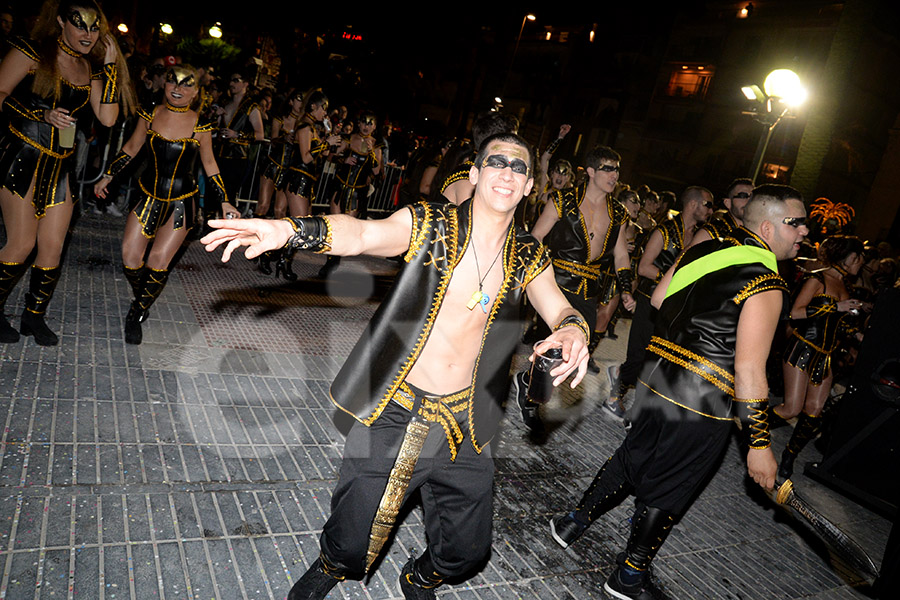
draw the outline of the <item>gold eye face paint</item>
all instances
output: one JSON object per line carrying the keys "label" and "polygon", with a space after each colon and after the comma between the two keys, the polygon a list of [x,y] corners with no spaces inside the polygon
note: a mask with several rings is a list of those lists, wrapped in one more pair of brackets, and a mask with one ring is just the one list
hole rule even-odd
{"label": "gold eye face paint", "polygon": [[174,66],[166,73],[166,82],[174,84],[177,86],[186,87],[195,87],[196,80],[193,72],[178,66]]}
{"label": "gold eye face paint", "polygon": [[96,10],[86,8],[74,8],[65,18],[70,24],[79,29],[86,32],[99,32],[100,28],[100,17]]}

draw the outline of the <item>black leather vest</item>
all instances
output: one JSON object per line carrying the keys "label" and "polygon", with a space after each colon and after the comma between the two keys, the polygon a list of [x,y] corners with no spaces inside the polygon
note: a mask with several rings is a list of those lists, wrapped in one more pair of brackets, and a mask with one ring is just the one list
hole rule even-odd
{"label": "black leather vest", "polygon": [[[465,253],[471,232],[472,199],[457,207],[452,204],[423,202],[408,206],[414,219],[409,249],[393,286],[371,320],[332,384],[331,395],[336,405],[367,426],[378,418],[413,366],[428,339],[456,265]],[[504,278],[485,327],[480,353],[473,372],[467,419],[473,445],[478,453],[487,445],[496,433],[508,393],[511,360],[521,335],[520,306],[527,284],[549,265],[549,257],[544,246],[522,228],[514,226],[510,229],[503,251]]]}

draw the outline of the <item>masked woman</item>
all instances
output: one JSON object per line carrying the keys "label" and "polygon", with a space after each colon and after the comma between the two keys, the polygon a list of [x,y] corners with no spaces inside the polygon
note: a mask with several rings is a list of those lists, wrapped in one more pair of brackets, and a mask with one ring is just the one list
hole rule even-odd
{"label": "masked woman", "polygon": [[[106,19],[94,0],[51,0],[45,3],[29,39],[15,38],[9,40],[12,48],[0,64],[0,106],[6,126],[0,138],[0,206],[8,241],[0,251],[0,342],[11,343],[19,340],[19,334],[1,313],[6,300],[30,265],[32,269],[20,330],[23,335],[33,335],[38,345],[56,345],[60,339],[45,323],[45,314],[61,274],[61,254],[73,212],[74,133],[77,127],[89,127],[91,112],[105,127],[114,125],[121,108],[130,113],[135,103],[126,65],[109,30]],[[25,263],[36,245],[37,249],[33,264]]]}
{"label": "masked woman", "polygon": [[148,162],[139,179],[141,198],[127,218],[122,247],[124,273],[133,290],[134,298],[125,320],[125,342],[131,344],[140,344],[142,340],[141,323],[147,318],[149,309],[161,293],[169,276],[172,260],[187,236],[196,210],[197,186],[197,159],[201,162],[208,178],[206,193],[222,204],[224,218],[240,217],[240,212],[228,202],[223,181],[213,154],[211,133],[215,127],[213,123],[201,123],[197,109],[200,104],[197,72],[189,65],[177,65],[167,70],[164,104],[153,107],[151,114],[139,109],[139,119],[133,134],[110,164],[104,176],[95,186],[95,194],[104,198],[111,179],[124,168],[145,143],[149,143]]}
{"label": "masked woman", "polygon": [[[328,112],[328,99],[321,89],[314,89],[304,95],[305,110],[302,118],[297,121],[293,134],[294,143],[286,179],[285,194],[287,198],[289,216],[307,216],[311,214],[311,204],[314,199],[316,183],[321,169],[322,158],[329,153],[329,145],[340,143],[340,136],[334,135],[321,139],[325,133],[323,125]],[[290,281],[296,280],[297,276],[292,269],[293,254],[286,250],[277,254],[276,276],[280,274]],[[261,265],[272,258],[264,255],[260,259]]]}
{"label": "masked woman", "polygon": [[784,352],[784,404],[772,408],[778,417],[786,420],[800,414],[791,437],[784,451],[779,468],[779,475],[785,479],[790,478],[797,455],[820,431],[821,415],[832,386],[833,376],[830,358],[841,342],[842,334],[854,333],[856,317],[860,310],[871,310],[871,304],[851,297],[848,281],[857,275],[864,262],[864,244],[855,236],[834,235],[824,240],[820,246],[819,255],[826,268],[809,273],[798,292],[789,315],[792,327],[791,337]]}

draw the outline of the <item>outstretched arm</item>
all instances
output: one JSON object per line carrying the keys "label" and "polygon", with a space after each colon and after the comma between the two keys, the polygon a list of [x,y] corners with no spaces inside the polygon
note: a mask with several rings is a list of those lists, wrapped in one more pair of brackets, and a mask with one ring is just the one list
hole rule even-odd
{"label": "outstretched arm", "polygon": [[[412,214],[410,210],[399,210],[386,219],[378,220],[361,220],[345,215],[335,215],[297,218],[293,220],[321,232],[321,242],[316,251],[342,256],[366,254],[388,257],[400,255],[408,250],[412,226]],[[241,219],[237,220],[212,220],[207,223],[215,229],[200,240],[210,252],[225,244],[222,261],[227,263],[235,249],[243,246],[249,246],[245,253],[246,258],[251,259],[267,251],[281,249],[297,233],[290,220]]]}

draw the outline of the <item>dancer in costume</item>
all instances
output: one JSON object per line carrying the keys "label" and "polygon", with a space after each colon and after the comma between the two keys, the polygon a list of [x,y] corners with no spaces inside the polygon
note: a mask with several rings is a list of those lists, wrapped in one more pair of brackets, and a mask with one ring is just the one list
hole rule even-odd
{"label": "dancer in costume", "polygon": [[[218,112],[221,125],[215,145],[215,158],[221,167],[228,196],[236,200],[249,171],[250,145],[255,141],[262,141],[265,137],[264,128],[261,111],[255,97],[249,93],[251,82],[245,73],[237,71],[231,74],[229,82],[229,98]],[[217,213],[220,207],[206,201],[204,196],[204,208],[207,213]]]}
{"label": "dancer in costume", "polygon": [[197,73],[190,65],[177,65],[167,70],[164,104],[153,108],[151,113],[140,110],[134,133],[111,162],[104,176],[95,186],[95,193],[100,197],[105,197],[109,183],[131,160],[145,144],[149,143],[146,166],[139,177],[141,199],[127,217],[122,246],[124,273],[133,290],[134,298],[126,317],[124,330],[126,344],[140,344],[142,340],[142,322],[146,320],[149,309],[162,292],[170,273],[172,260],[188,235],[196,208],[198,189],[196,177],[198,157],[208,178],[207,196],[214,198],[227,218],[239,217],[240,213],[228,200],[224,184],[212,150],[211,133],[216,127],[211,123],[200,123]]}
{"label": "dancer in costume", "polygon": [[272,118],[269,149],[266,158],[265,167],[260,177],[257,203],[253,217],[258,218],[267,218],[274,194],[275,198],[274,218],[282,218],[286,216],[287,201],[284,192],[287,181],[287,170],[290,164],[294,148],[293,141],[293,133],[302,114],[303,98],[302,93],[297,92],[288,100],[286,113]]}
{"label": "dancer in costume", "polygon": [[236,248],[248,244],[247,257],[284,246],[343,255],[405,256],[397,279],[330,388],[337,407],[357,419],[346,438],[340,479],[332,495],[331,512],[320,539],[320,556],[290,590],[289,600],[321,600],[343,578],[364,576],[380,554],[405,499],[420,489],[428,546],[420,557],[408,560],[400,575],[400,587],[406,599],[434,599],[435,589],[448,577],[463,577],[486,559],[491,542],[493,462],[491,451],[508,392],[510,362],[518,343],[520,304],[526,294],[542,318],[556,326],[549,339],[561,342],[564,362],[550,372],[557,385],[577,369],[572,386],[582,379],[586,370],[588,327],[555,285],[546,249],[513,221],[517,206],[533,185],[533,160],[529,144],[516,135],[503,134],[486,139],[469,174],[475,186],[474,197],[458,207],[445,202],[413,204],[381,220],[357,220],[345,215],[316,216],[279,221],[212,222],[218,230],[202,238],[209,251],[224,244],[223,260],[228,260]]}
{"label": "dancer in costume", "polygon": [[594,521],[634,493],[636,508],[624,556],[603,588],[616,599],[643,600],[656,597],[649,575],[650,564],[678,518],[686,512],[704,483],[718,465],[731,436],[734,416],[740,418],[748,442],[747,465],[749,475],[765,489],[773,488],[777,465],[770,447],[768,424],[768,390],[765,366],[788,287],[777,271],[777,261],[795,256],[806,233],[805,210],[799,192],[787,186],[764,185],[757,188],[744,213],[745,228],[735,229],[729,238],[712,240],[688,249],[659,282],[651,301],[659,311],[640,377],[634,409],[634,424],[624,441],[598,473],[573,511],[550,519],[550,536],[564,548],[576,541]]}
{"label": "dancer in costume", "polygon": [[[315,198],[315,189],[322,166],[323,158],[328,155],[330,146],[340,143],[340,135],[334,134],[322,139],[327,132],[324,124],[328,111],[328,98],[321,89],[314,89],[305,94],[303,115],[297,122],[293,136],[293,144],[288,170],[285,176],[285,192],[288,214],[297,217],[311,215],[311,205]],[[296,280],[297,276],[292,269],[294,251],[286,249],[260,255],[260,270],[267,272],[266,268],[270,261],[276,260],[276,276],[281,275],[288,281]]]}
{"label": "dancer in costume", "polygon": [[844,335],[855,332],[855,312],[871,309],[871,304],[851,297],[847,280],[856,276],[864,263],[864,244],[855,236],[836,235],[825,239],[821,244],[819,254],[826,267],[807,276],[797,295],[790,312],[792,330],[790,339],[784,352],[784,403],[772,409],[783,420],[799,415],[791,437],[783,453],[779,474],[785,480],[793,475],[793,466],[798,454],[820,431],[821,415],[832,386],[831,357]]}
{"label": "dancer in costume", "polygon": [[6,300],[29,266],[25,261],[37,245],[20,331],[40,345],[56,345],[60,339],[45,323],[45,314],[61,274],[61,255],[73,212],[74,131],[76,127],[87,127],[92,113],[106,127],[114,124],[122,107],[127,114],[136,104],[127,68],[102,12],[93,0],[50,0],[44,4],[30,39],[14,38],[10,40],[12,48],[0,64],[0,109],[8,126],[0,141],[0,204],[8,242],[0,251],[0,342],[11,343],[19,340],[19,334],[1,313]]}
{"label": "dancer in costume", "polygon": [[[330,214],[344,213],[354,217],[360,215],[365,217],[368,200],[368,189],[374,178],[382,172],[382,143],[372,135],[376,126],[376,118],[373,112],[363,111],[357,121],[357,130],[343,140],[335,153],[341,157],[336,173],[338,188],[334,193],[330,207]],[[340,257],[330,255],[317,276],[324,278],[339,265]]]}
{"label": "dancer in costume", "polygon": [[[588,176],[586,183],[554,195],[533,228],[533,235],[547,246],[552,257],[556,281],[571,304],[585,316],[592,333],[595,326],[602,265],[607,261],[613,262],[617,276],[622,279],[623,301],[625,308],[631,310],[635,304],[630,292],[632,279],[625,235],[628,219],[627,211],[612,195],[618,180],[620,155],[609,147],[598,145],[585,156],[585,166]],[[517,401],[526,426],[539,433],[542,428],[537,404],[530,399],[528,393],[530,371],[526,369],[516,374],[514,381]],[[550,326],[545,322],[540,322],[536,338],[541,340]],[[591,334],[589,354],[600,340]]]}

